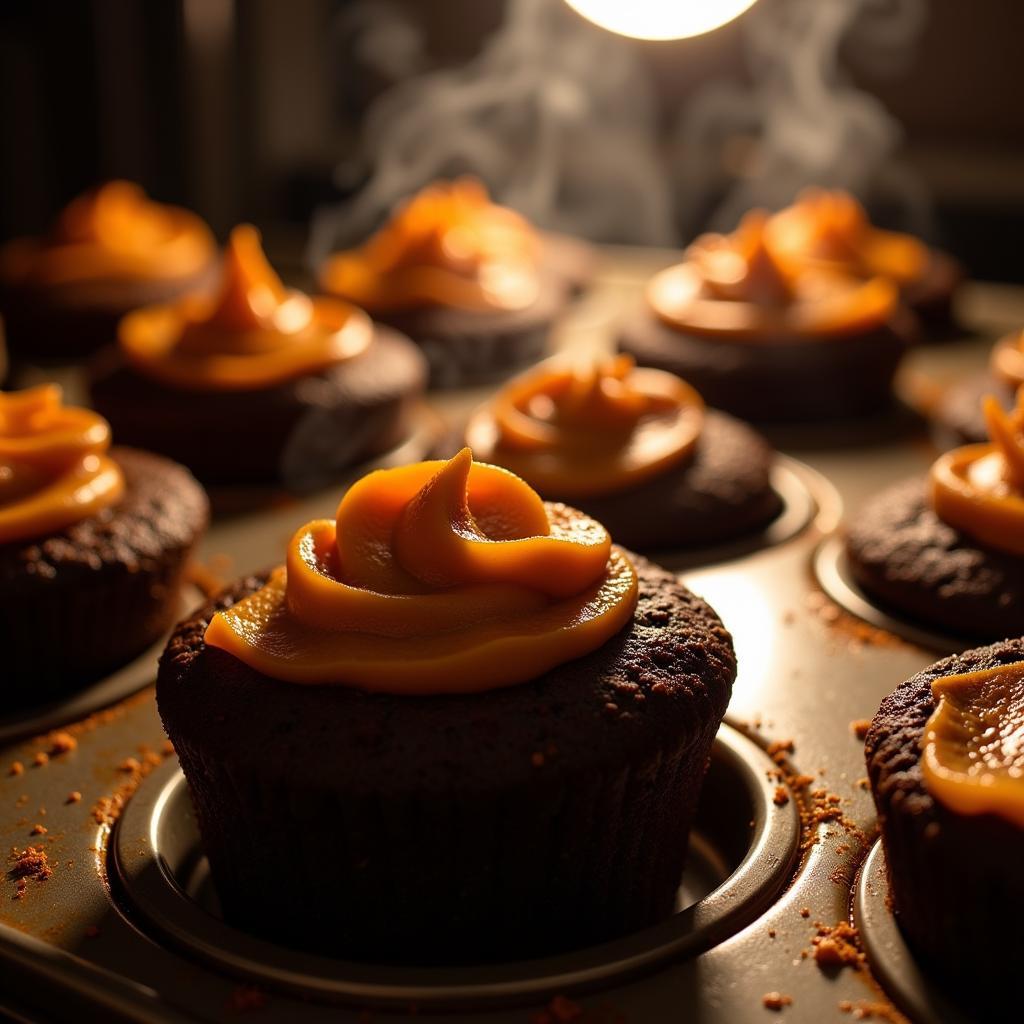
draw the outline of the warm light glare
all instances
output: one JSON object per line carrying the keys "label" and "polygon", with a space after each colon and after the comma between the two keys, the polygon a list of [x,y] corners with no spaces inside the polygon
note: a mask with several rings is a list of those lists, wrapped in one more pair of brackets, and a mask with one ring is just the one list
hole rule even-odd
{"label": "warm light glare", "polygon": [[566,0],[569,6],[586,18],[601,27],[624,36],[649,40],[665,40],[691,37],[708,32],[734,19],[752,6],[755,0]]}

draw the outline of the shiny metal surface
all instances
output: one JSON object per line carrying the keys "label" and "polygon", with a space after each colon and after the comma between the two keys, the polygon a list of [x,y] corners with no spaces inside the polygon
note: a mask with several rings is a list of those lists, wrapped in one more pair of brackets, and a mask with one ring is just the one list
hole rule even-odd
{"label": "shiny metal surface", "polygon": [[[938,653],[847,612],[821,590],[812,565],[819,544],[875,490],[926,467],[935,453],[925,429],[911,416],[844,437],[840,447],[822,447],[820,436],[786,438],[785,452],[827,479],[824,489],[804,478],[817,506],[811,523],[773,546],[682,571],[688,584],[712,603],[734,635],[740,668],[727,720],[763,749],[774,743],[787,762],[781,799],[803,812],[802,855],[788,885],[757,917],[701,953],[661,962],[657,969],[615,978],[612,985],[570,996],[585,1022],[624,1020],[631,1024],[749,1024],[772,1019],[761,998],[772,991],[792,997],[780,1020],[846,1023],[861,1004],[885,1002],[881,969],[823,971],[813,961],[811,941],[820,926],[849,920],[856,874],[874,841],[874,812],[854,722],[872,717],[883,695],[936,658]],[[162,938],[108,886],[106,801],[135,784],[126,759],[143,757],[140,747],[159,752],[164,738],[149,689],[74,727],[78,748],[34,766],[46,738],[8,743],[0,752],[0,842],[19,850],[30,844],[43,845],[54,871],[49,880],[30,880],[23,898],[16,899],[16,879],[4,878],[0,895],[0,989],[31,991],[36,1019],[58,1017],[71,998],[96,1006],[96,981],[112,975],[111,1000],[124,984],[139,1019],[224,1021],[242,1019],[347,1024],[408,1021],[411,1008],[337,1004],[250,982]],[[965,291],[961,312],[977,336],[911,353],[899,379],[901,394],[914,406],[926,408],[946,384],[983,365],[989,338],[1024,322],[1024,296],[1019,289],[977,285]],[[274,562],[294,528],[311,516],[332,513],[343,486],[268,506],[235,508],[211,530],[201,552],[208,569],[225,580]],[[615,320],[636,302],[648,274],[671,261],[672,253],[608,249],[599,279],[557,328],[557,347],[577,352],[600,351],[610,343]],[[524,1024],[543,1019],[551,987],[539,986],[519,1006],[423,1010],[423,1017],[440,1024]],[[434,409],[454,421],[479,404],[480,390],[436,399]],[[835,796],[842,819],[815,818],[816,790]],[[946,1019],[934,1007],[915,1004],[909,1011],[928,1024]],[[791,785],[794,772],[812,779],[807,785]],[[160,777],[155,774],[141,785],[140,796]],[[14,760],[24,765],[20,774],[8,774]],[[140,842],[139,858],[151,855]],[[871,923],[865,941],[871,954]]]}

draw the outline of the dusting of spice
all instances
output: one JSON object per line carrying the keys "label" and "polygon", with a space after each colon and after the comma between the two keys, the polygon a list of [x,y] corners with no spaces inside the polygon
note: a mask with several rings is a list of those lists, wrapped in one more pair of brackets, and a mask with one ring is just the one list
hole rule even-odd
{"label": "dusting of spice", "polygon": [[14,899],[22,899],[27,891],[27,881],[32,880],[39,882],[44,882],[52,876],[53,870],[49,863],[47,855],[44,849],[38,846],[30,846],[20,851],[13,849],[10,858],[11,864],[7,873],[9,879],[17,881]]}
{"label": "dusting of spice", "polygon": [[129,757],[118,764],[117,771],[128,777],[119,784],[113,793],[103,796],[93,805],[92,814],[94,821],[99,825],[112,826],[122,812],[127,801],[135,792],[145,777],[160,764],[167,755],[146,749],[141,758]]}

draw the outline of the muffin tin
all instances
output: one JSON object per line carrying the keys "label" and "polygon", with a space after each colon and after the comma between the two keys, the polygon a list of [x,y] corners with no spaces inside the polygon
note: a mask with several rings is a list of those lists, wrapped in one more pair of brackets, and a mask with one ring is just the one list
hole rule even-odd
{"label": "muffin tin", "polygon": [[[907,630],[866,605],[850,605],[828,581],[826,552],[842,515],[888,482],[924,469],[933,455],[923,431],[881,440],[877,430],[838,449],[790,447],[775,477],[787,511],[757,542],[667,559],[713,605],[734,633],[740,669],[729,714],[717,742],[677,914],[660,926],[600,947],[539,961],[439,971],[349,965],[282,950],[235,932],[219,921],[175,759],[165,748],[149,687],[79,722],[90,709],[77,702],[20,726],[26,735],[65,724],[78,746],[68,751],[50,735],[17,742],[5,731],[0,752],[0,833],[8,848],[43,847],[54,872],[46,881],[29,878],[22,899],[8,874],[0,902],[1,1007],[29,1021],[84,1013],[87,1019],[163,1021],[244,1019],[276,1021],[388,1022],[418,1013],[430,1020],[488,1024],[578,1021],[658,1022],[699,1016],[704,1024],[743,1024],[772,1018],[764,996],[781,994],[781,1020],[848,1021],[858,1009],[901,1020],[894,1004],[921,1022],[971,1019],[963,1009],[948,1005],[902,943],[888,910],[862,751],[854,723],[871,717],[884,694],[960,641]],[[236,508],[212,528],[203,551],[209,568],[226,579],[263,566],[300,522],[335,506],[341,487],[302,499]],[[559,346],[584,351],[607,345],[612,319],[634,300],[648,273],[671,260],[671,254],[610,249],[604,274],[559,330]],[[966,342],[912,354],[909,392],[922,380],[940,382],[985,359],[984,343]],[[1024,297],[979,285],[967,294],[967,314],[994,333],[1024,318]],[[837,969],[815,963],[813,939],[851,916],[860,929],[865,962]],[[480,391],[444,396],[434,406],[454,422],[480,401]],[[128,691],[106,690],[103,703]]]}

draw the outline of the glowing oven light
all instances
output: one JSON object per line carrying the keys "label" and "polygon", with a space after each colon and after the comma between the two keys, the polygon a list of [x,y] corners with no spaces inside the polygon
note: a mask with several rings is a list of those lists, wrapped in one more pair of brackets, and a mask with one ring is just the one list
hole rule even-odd
{"label": "glowing oven light", "polygon": [[734,19],[752,6],[755,0],[566,0],[567,4],[584,17],[601,27],[621,35],[645,40],[665,40],[692,37],[711,31]]}

